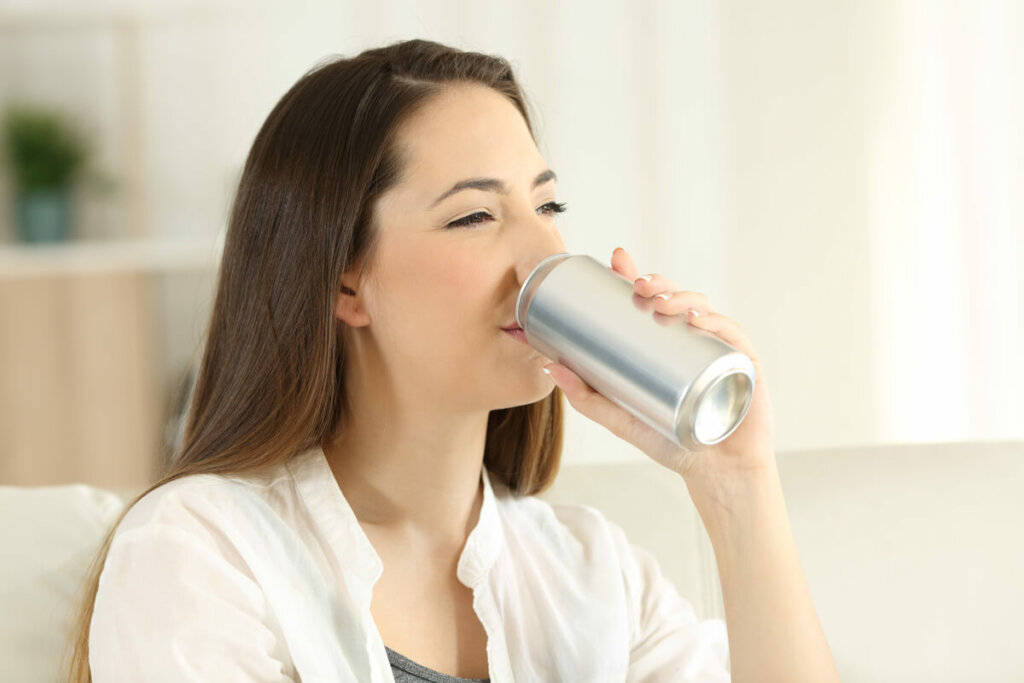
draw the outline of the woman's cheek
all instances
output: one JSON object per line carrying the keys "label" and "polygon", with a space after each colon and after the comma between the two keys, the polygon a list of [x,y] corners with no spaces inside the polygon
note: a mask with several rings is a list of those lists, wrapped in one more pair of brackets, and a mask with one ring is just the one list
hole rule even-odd
{"label": "woman's cheek", "polygon": [[493,275],[493,270],[487,267],[486,262],[478,258],[447,255],[447,257],[436,260],[431,270],[431,281],[450,293],[459,293],[468,298],[474,293],[487,288],[489,273]]}

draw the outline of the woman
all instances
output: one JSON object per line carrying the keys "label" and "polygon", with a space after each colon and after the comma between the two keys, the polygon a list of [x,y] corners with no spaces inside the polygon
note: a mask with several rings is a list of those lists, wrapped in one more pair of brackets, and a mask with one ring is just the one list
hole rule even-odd
{"label": "woman", "polygon": [[168,475],[134,501],[104,543],[93,570],[74,643],[72,680],[123,680],[379,681],[484,679],[496,681],[727,680],[725,635],[715,622],[701,623],[647,554],[629,544],[621,530],[588,507],[547,505],[532,496],[550,485],[558,469],[562,438],[561,393],[572,406],[682,476],[712,537],[721,573],[734,680],[826,681],[836,675],[794,551],[773,458],[771,409],[756,353],[736,323],[713,311],[707,299],[656,275],[643,278],[627,252],[616,249],[610,265],[667,314],[695,310],[690,320],[754,357],[759,379],[754,402],[743,425],[717,448],[687,454],[587,387],[578,377],[508,334],[516,293],[534,264],[565,247],[556,225],[556,179],[537,149],[522,94],[505,60],[413,40],[322,65],[301,78],[274,108],[251,147],[231,216],[213,312],[180,454]]}

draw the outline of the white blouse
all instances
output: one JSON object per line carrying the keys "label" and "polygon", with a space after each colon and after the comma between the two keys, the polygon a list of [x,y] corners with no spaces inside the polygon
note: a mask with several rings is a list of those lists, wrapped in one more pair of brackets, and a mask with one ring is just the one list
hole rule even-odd
{"label": "white blouse", "polygon": [[[99,583],[90,630],[89,658],[94,682],[127,681],[277,681],[394,683],[386,649],[370,613],[371,593],[384,567],[342,493],[321,449],[313,448],[280,467],[274,475],[256,478],[203,474],[186,476],[153,490],[130,509],[115,533]],[[589,506],[551,504],[534,497],[516,497],[483,467],[484,499],[477,524],[469,536],[457,566],[457,579],[473,591],[473,607],[487,634],[488,673],[493,683],[548,681],[729,681],[726,630],[722,620],[698,621],[691,606],[662,575],[652,555],[630,544],[621,528]]]}

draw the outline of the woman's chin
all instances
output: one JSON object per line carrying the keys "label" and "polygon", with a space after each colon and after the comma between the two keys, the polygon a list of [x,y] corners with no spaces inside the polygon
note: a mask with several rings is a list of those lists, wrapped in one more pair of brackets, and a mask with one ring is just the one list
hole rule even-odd
{"label": "woman's chin", "polygon": [[511,391],[505,394],[505,399],[499,408],[506,408],[527,405],[540,401],[548,397],[556,387],[554,381],[545,373],[541,370],[537,370],[537,377],[531,379],[529,385],[525,382],[519,383],[514,387],[510,387]]}

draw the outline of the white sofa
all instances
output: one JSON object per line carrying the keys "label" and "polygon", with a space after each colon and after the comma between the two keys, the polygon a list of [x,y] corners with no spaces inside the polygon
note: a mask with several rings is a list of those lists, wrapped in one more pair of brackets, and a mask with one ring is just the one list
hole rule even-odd
{"label": "white sofa", "polygon": [[[1024,681],[1024,649],[1017,642],[1024,634],[1024,442],[892,446],[784,453],[778,457],[789,512],[805,573],[843,680],[848,683],[902,681]],[[0,681],[57,681],[57,666],[69,621],[69,607],[97,544],[123,503],[120,496],[84,485],[28,488],[0,486]],[[549,501],[589,504],[623,526],[632,541],[656,555],[664,571],[703,616],[722,616],[713,553],[680,478],[650,461],[642,460],[632,464],[564,466],[553,488],[541,497]]]}
{"label": "white sofa", "polygon": [[[805,574],[842,680],[848,683],[929,682],[1024,682],[1024,547],[1024,442],[1004,443],[917,444],[781,453],[778,462],[790,519]],[[652,462],[567,468],[544,498],[591,504],[622,525],[633,542],[655,553],[664,571],[703,616],[722,616],[713,553],[681,479]]]}

